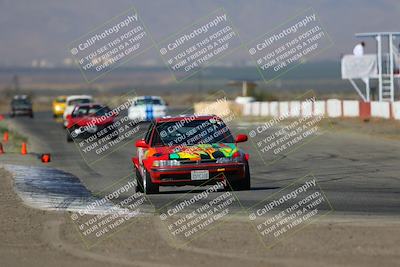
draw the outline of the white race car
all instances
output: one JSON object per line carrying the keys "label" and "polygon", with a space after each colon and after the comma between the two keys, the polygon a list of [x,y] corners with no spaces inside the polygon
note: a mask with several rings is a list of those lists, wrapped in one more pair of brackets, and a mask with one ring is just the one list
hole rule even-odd
{"label": "white race car", "polygon": [[155,118],[165,117],[167,110],[167,105],[165,101],[161,97],[157,96],[141,96],[134,98],[132,104],[128,110],[128,117],[130,120],[145,121],[149,121]]}
{"label": "white race car", "polygon": [[66,128],[68,123],[67,119],[67,116],[71,114],[74,109],[75,105],[80,104],[93,103],[93,97],[89,95],[71,95],[66,98],[66,106],[65,110],[63,114],[63,123]]}

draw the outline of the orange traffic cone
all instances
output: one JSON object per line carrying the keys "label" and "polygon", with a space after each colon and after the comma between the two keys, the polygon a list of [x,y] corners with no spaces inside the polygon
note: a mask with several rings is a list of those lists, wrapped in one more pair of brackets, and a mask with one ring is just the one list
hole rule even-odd
{"label": "orange traffic cone", "polygon": [[27,147],[25,142],[23,142],[22,145],[21,149],[21,153],[22,155],[26,155],[27,153]]}
{"label": "orange traffic cone", "polygon": [[5,131],[3,135],[3,140],[4,142],[8,142],[9,136],[8,131]]}
{"label": "orange traffic cone", "polygon": [[0,154],[4,154],[4,151],[2,143],[0,143]]}

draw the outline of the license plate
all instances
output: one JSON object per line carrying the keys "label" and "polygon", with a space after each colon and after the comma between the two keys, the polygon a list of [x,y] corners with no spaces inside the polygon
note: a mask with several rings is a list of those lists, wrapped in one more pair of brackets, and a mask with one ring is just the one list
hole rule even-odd
{"label": "license plate", "polygon": [[207,170],[194,170],[192,171],[191,172],[191,180],[208,180],[209,178],[209,171]]}

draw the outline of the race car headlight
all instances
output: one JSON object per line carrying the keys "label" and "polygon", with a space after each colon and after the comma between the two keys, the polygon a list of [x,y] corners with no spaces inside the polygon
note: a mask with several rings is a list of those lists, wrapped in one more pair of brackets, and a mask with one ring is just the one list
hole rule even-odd
{"label": "race car headlight", "polygon": [[216,159],[216,163],[236,163],[241,162],[243,161],[243,157],[242,154],[238,151],[237,151],[231,156],[233,157],[224,157],[218,158]]}
{"label": "race car headlight", "polygon": [[156,160],[153,162],[153,166],[157,167],[172,166],[180,166],[180,162],[177,160]]}

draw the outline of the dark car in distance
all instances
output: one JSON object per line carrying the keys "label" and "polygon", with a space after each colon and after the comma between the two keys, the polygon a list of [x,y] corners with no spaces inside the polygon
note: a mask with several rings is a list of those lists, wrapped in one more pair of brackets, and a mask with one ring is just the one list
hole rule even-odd
{"label": "dark car in distance", "polygon": [[31,100],[25,95],[18,95],[14,96],[11,102],[11,117],[13,117],[17,115],[23,115],[28,116],[32,118],[34,117]]}

